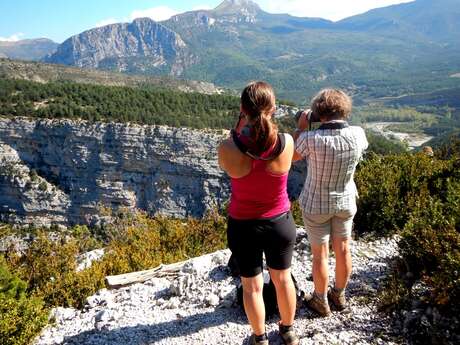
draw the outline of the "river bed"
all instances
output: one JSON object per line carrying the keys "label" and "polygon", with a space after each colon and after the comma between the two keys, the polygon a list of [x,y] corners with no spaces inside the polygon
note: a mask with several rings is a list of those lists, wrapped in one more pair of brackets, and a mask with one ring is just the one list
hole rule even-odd
{"label": "river bed", "polygon": [[421,146],[430,141],[433,137],[423,133],[415,133],[395,132],[387,128],[393,125],[401,125],[406,123],[400,122],[371,122],[362,125],[364,127],[384,136],[389,139],[397,139],[402,142],[406,142],[411,150]]}

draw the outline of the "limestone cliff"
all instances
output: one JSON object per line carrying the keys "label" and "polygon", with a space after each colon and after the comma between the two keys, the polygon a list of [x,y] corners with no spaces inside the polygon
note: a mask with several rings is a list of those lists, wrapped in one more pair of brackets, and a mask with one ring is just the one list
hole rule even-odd
{"label": "limestone cliff", "polygon": [[[99,205],[115,208],[123,207],[144,209],[150,213],[181,217],[203,215],[205,211],[228,200],[229,192],[228,179],[217,165],[216,147],[226,134],[221,131],[203,131],[188,129],[113,123],[90,123],[82,121],[60,120],[35,120],[23,118],[0,119],[0,220],[25,224],[69,224],[82,223],[93,224],[99,221],[98,212]],[[294,169],[290,184],[291,194],[297,194],[302,181],[301,170]]]}
{"label": "limestone cliff", "polygon": [[137,71],[177,75],[181,75],[185,67],[192,63],[193,57],[189,52],[187,46],[180,36],[166,27],[148,18],[139,18],[130,23],[113,24],[89,30],[68,39],[59,46],[55,53],[45,58],[46,62],[78,66],[88,68],[97,68],[127,72]]}

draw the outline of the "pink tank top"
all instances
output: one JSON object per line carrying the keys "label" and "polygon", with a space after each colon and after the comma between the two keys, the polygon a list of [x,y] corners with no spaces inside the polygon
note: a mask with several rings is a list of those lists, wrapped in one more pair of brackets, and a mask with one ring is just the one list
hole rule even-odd
{"label": "pink tank top", "polygon": [[[267,161],[257,160],[252,160],[252,168],[249,174],[239,178],[231,178],[231,197],[228,211],[230,216],[235,219],[245,220],[252,219],[262,219],[274,217],[290,210],[290,203],[287,192],[288,172],[282,175],[270,173],[267,169]],[[273,149],[268,150],[260,157],[268,157]]]}

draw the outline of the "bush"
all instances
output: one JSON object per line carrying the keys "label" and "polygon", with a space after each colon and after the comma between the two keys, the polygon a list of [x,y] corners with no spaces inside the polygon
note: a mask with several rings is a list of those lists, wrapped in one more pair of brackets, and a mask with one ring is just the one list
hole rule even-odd
{"label": "bush", "polygon": [[[112,275],[147,269],[160,265],[179,261],[225,248],[226,242],[225,230],[226,226],[225,218],[214,212],[207,215],[201,220],[191,218],[186,220],[169,219],[162,217],[152,218],[141,212],[120,212],[113,224],[104,227],[106,245],[104,258],[83,271],[76,272],[78,255],[99,241],[87,236],[89,229],[82,227],[75,227],[68,233],[62,233],[56,238],[52,240],[47,232],[38,229],[35,240],[22,257],[10,252],[7,256],[9,264],[28,285],[28,291],[43,299],[47,306],[83,307],[86,298],[105,286],[104,279],[107,275]],[[80,240],[86,237],[86,242]]]}
{"label": "bush", "polygon": [[[378,235],[399,233],[401,237],[399,244],[400,257],[395,260],[392,272],[386,281],[386,286],[380,296],[382,309],[396,312],[404,321],[404,325],[412,343],[449,343],[458,332],[451,319],[460,313],[460,308],[457,301],[460,297],[460,158],[451,154],[443,156],[450,159],[431,158],[421,153],[382,157],[374,155],[361,166],[356,176],[360,194],[356,224],[360,233],[371,231]],[[405,315],[413,315],[409,319]]]}
{"label": "bush", "polygon": [[17,273],[27,282],[29,292],[43,299],[47,306],[68,306],[82,307],[85,299],[88,296],[104,286],[104,271],[99,265],[95,265],[88,269],[81,272],[76,272],[77,263],[76,258],[79,253],[79,244],[75,239],[62,235],[56,240],[50,240],[48,234],[43,231],[39,231],[37,236],[25,253],[20,258],[13,254],[9,255],[10,264],[15,268]]}
{"label": "bush", "polygon": [[16,345],[29,344],[31,340],[37,335],[46,324],[48,319],[48,313],[43,307],[43,303],[40,299],[36,297],[15,299],[0,295],[0,339],[2,339],[2,344],[7,345]]}
{"label": "bush", "polygon": [[[405,228],[400,244],[400,249],[401,255],[410,271],[410,275],[414,283],[420,280],[429,288],[430,292],[428,297],[425,301],[435,306],[442,311],[454,314],[460,313],[460,306],[457,302],[460,297],[460,228],[448,223],[440,224],[434,224],[428,221],[427,218],[416,218],[414,217]],[[443,217],[443,215],[437,210],[428,210],[433,216]]]}
{"label": "bush", "polygon": [[43,306],[43,301],[35,296],[26,296],[26,283],[10,273],[6,266],[4,259],[0,255],[0,335],[1,343],[7,345],[17,345],[28,344],[33,337],[46,325],[48,318],[48,312]]}
{"label": "bush", "polygon": [[373,154],[360,165],[355,178],[357,184],[359,196],[358,203],[358,211],[355,217],[356,230],[358,234],[371,233],[380,236],[392,234],[404,228],[421,196],[420,191],[424,189],[435,195],[442,196],[444,179],[453,173],[452,162],[432,158],[422,153],[414,154],[393,155],[383,156]]}

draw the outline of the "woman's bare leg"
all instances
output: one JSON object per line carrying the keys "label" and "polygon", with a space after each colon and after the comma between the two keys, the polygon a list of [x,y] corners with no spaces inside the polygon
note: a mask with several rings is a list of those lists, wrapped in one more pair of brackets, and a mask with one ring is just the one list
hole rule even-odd
{"label": "woman's bare leg", "polygon": [[243,296],[244,308],[250,324],[252,328],[254,334],[261,335],[265,333],[265,308],[263,300],[263,296],[262,292],[264,283],[262,274],[257,275],[257,276],[249,278],[241,277],[243,288]]}
{"label": "woman's bare leg", "polygon": [[275,286],[278,304],[281,320],[281,324],[285,326],[289,326],[293,325],[294,321],[296,306],[296,296],[295,287],[291,275],[291,269],[281,270],[270,269],[269,269],[271,278]]}

